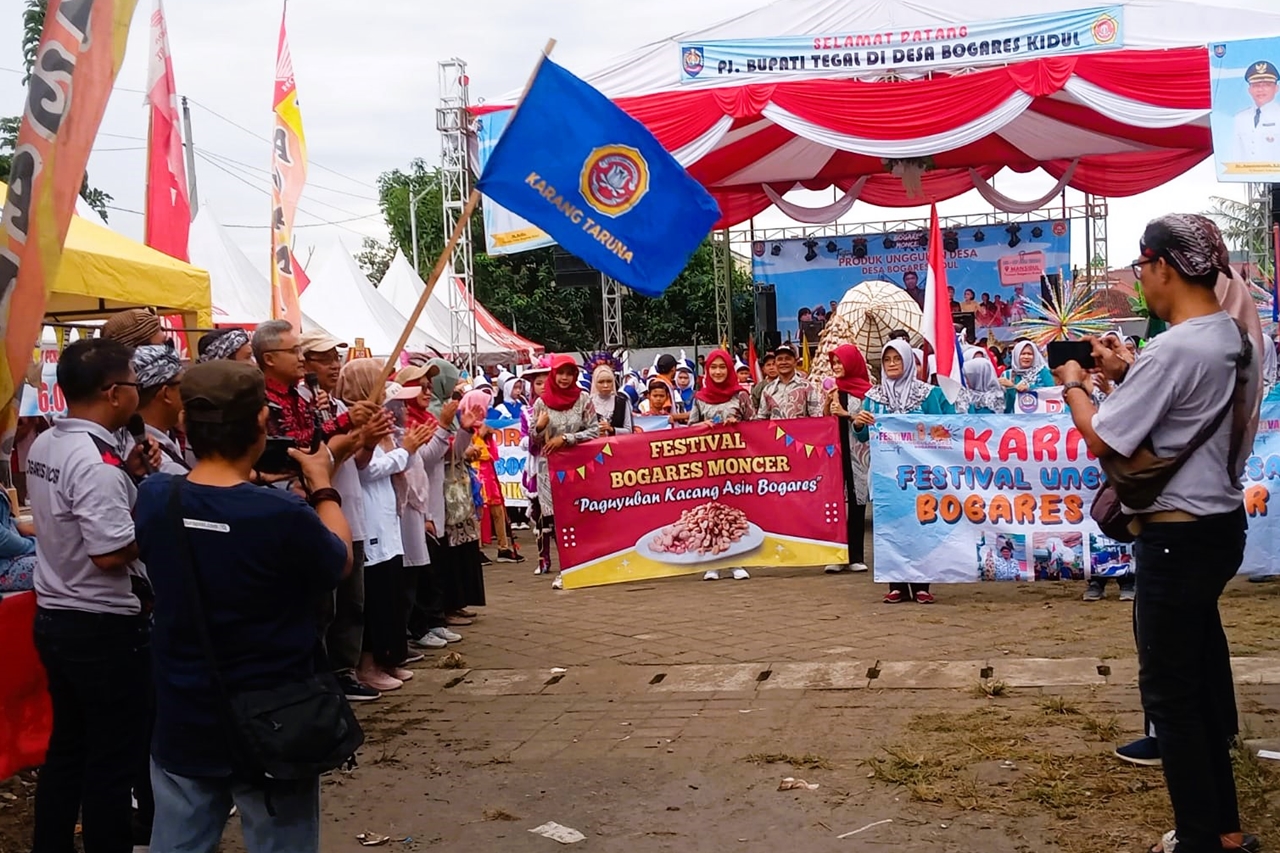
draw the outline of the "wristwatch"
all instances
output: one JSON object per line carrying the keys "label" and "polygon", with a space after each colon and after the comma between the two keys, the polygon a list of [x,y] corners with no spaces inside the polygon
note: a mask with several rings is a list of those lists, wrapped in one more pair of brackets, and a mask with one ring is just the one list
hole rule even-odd
{"label": "wristwatch", "polygon": [[1065,400],[1067,392],[1075,388],[1087,391],[1082,382],[1074,381],[1063,384],[1063,395]]}

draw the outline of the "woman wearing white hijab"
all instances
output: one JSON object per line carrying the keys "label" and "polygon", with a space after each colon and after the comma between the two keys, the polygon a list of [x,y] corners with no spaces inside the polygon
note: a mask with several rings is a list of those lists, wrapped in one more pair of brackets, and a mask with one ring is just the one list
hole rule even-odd
{"label": "woman wearing white hijab", "polygon": [[[946,399],[940,388],[916,379],[911,367],[914,356],[908,342],[893,339],[882,349],[881,382],[867,393],[862,408],[853,419],[855,439],[864,443],[870,439],[868,427],[876,423],[876,414],[953,414],[956,410]],[[884,599],[885,603],[898,603],[905,600],[912,600],[924,604],[933,603],[934,599],[927,584],[893,583]]]}
{"label": "woman wearing white hijab", "polygon": [[617,392],[617,379],[612,367],[606,364],[601,364],[593,371],[591,383],[591,401],[600,424],[601,435],[628,434],[633,432],[632,414],[629,398]]}
{"label": "woman wearing white hijab", "polygon": [[1053,376],[1034,342],[1023,340],[1014,345],[1009,371],[999,380],[1002,386],[1021,392],[1043,387],[1052,387],[1055,383]]}
{"label": "woman wearing white hijab", "polygon": [[984,414],[1007,413],[1007,403],[1005,391],[1001,386],[992,363],[982,350],[973,350],[971,355],[967,354],[962,369],[965,385],[957,402],[957,410],[971,414]]}

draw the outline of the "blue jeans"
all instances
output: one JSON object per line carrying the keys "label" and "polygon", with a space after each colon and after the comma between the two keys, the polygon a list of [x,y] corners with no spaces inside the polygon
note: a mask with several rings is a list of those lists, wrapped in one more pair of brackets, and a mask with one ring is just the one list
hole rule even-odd
{"label": "blue jeans", "polygon": [[192,778],[169,773],[152,761],[151,772],[156,808],[150,846],[151,853],[214,853],[218,847],[233,803],[238,809],[247,853],[319,853],[319,777],[297,782],[271,782],[270,803],[274,816],[268,813],[265,789],[231,778]]}

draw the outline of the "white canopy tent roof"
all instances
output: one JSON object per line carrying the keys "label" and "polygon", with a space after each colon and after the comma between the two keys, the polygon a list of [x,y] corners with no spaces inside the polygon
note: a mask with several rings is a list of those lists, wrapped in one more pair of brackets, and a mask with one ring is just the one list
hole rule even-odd
{"label": "white canopy tent roof", "polygon": [[[378,292],[404,315],[409,316],[415,307],[425,286],[402,251],[398,250],[378,288]],[[476,318],[477,357],[481,363],[505,363],[527,359],[529,350],[536,347],[531,342],[514,339],[512,333],[493,332],[489,329],[491,316],[486,313]],[[451,337],[452,308],[448,303],[449,290],[445,282],[439,282],[432,292],[418,321],[418,328],[436,338],[448,341]],[[461,306],[466,297],[455,288]]]}
{"label": "white canopy tent roof", "polygon": [[[300,298],[300,304],[306,316],[315,318],[319,325],[337,337],[353,344],[357,337],[363,339],[365,346],[376,355],[383,356],[390,354],[408,321],[369,281],[352,256],[340,243],[333,243],[318,250],[305,271],[310,281]],[[448,353],[449,345],[439,337],[417,326],[406,343],[407,351]]]}
{"label": "white canopy tent roof", "polygon": [[[208,203],[202,205],[191,226],[189,240],[189,256],[192,263],[209,271],[214,325],[253,327],[271,317],[269,281],[262,269],[267,264],[255,265],[234,242],[229,233],[217,220]],[[303,329],[327,329],[303,313]]]}

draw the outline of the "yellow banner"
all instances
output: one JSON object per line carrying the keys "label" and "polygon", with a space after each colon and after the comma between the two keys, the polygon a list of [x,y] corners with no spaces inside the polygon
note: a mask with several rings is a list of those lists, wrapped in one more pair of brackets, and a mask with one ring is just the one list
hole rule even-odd
{"label": "yellow banner", "polygon": [[288,320],[297,329],[301,329],[301,313],[299,299],[302,277],[292,250],[292,230],[295,213],[306,179],[307,167],[306,146],[284,16],[282,16],[278,45],[276,76],[273,104],[274,126],[272,137],[272,221],[271,225],[272,251],[271,277],[273,318]]}

